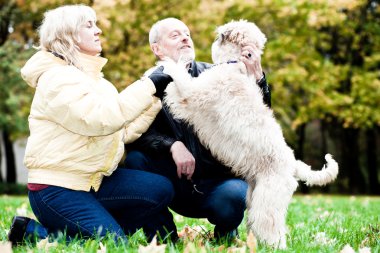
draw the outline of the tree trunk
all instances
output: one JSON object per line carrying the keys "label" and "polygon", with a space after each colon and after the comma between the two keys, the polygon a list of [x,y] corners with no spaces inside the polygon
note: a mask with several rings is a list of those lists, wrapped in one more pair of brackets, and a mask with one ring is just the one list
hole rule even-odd
{"label": "tree trunk", "polygon": [[0,29],[0,46],[4,44],[6,41],[10,33],[9,32],[9,25],[11,24],[12,20],[12,12],[13,14],[15,7],[16,9],[16,3],[15,3],[12,1],[7,1],[7,3],[0,3],[1,16]]}
{"label": "tree trunk", "polygon": [[[2,139],[0,136],[0,183],[4,182],[3,181],[2,172],[2,166],[1,168],[2,162]],[[1,134],[1,130],[0,132]]]}
{"label": "tree trunk", "polygon": [[378,174],[377,167],[378,169],[377,159],[377,155],[376,130],[374,129],[370,129],[366,131],[366,145],[367,153],[366,151],[367,159],[367,164],[369,183],[369,193],[372,194],[379,194],[380,192],[380,187],[378,178]]}
{"label": "tree trunk", "polygon": [[351,128],[343,128],[342,149],[342,163],[341,170],[346,170],[348,174],[348,181],[349,183],[348,188],[349,192],[354,194],[361,193],[365,193],[365,182],[364,177],[360,168],[359,157],[360,157],[359,150],[359,130]]}
{"label": "tree trunk", "polygon": [[[305,136],[305,132],[306,124],[301,124],[297,130],[296,130],[298,138],[297,142],[297,146],[295,150],[295,155],[296,159],[303,160],[304,158],[304,150]],[[300,184],[299,188],[302,193],[309,193],[309,189],[304,183],[300,183]]]}
{"label": "tree trunk", "polygon": [[16,183],[16,174],[15,157],[13,149],[13,146],[8,133],[6,130],[3,130],[3,137],[5,153],[6,165],[6,182],[11,183]]}
{"label": "tree trunk", "polygon": [[[326,124],[324,121],[320,121],[320,125],[321,139],[321,156],[324,160],[325,155],[328,151],[327,144],[327,137],[326,128]],[[324,193],[328,193],[330,190],[330,185],[328,184],[323,187],[322,187],[321,191]]]}

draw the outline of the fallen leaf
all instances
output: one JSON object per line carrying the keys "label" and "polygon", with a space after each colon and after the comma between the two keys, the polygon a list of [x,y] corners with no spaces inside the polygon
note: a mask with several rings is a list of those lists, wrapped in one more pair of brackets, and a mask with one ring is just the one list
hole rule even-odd
{"label": "fallen leaf", "polygon": [[217,250],[219,252],[221,252],[225,250],[225,245],[222,245],[218,247]]}
{"label": "fallen leaf", "polygon": [[139,245],[138,253],[165,253],[166,245],[166,244],[157,245],[157,241],[156,237],[154,237],[149,245],[145,246]]}
{"label": "fallen leaf", "polygon": [[179,215],[176,215],[174,216],[175,222],[183,222],[184,221],[184,217]]}
{"label": "fallen leaf", "polygon": [[27,203],[23,203],[20,207],[16,209],[16,214],[19,216],[27,216],[28,210],[27,211],[28,206]]}
{"label": "fallen leaf", "polygon": [[48,240],[48,238],[44,238],[46,239],[43,239],[37,242],[37,245],[36,245],[38,249],[43,249],[44,251],[48,251],[49,249],[49,248],[53,247],[57,247],[58,245],[57,241],[55,241],[51,243]]}
{"label": "fallen leaf", "polygon": [[247,249],[246,246],[242,246],[244,247],[231,247],[227,248],[227,253],[245,253]]}
{"label": "fallen leaf", "polygon": [[208,238],[212,235],[208,234],[207,229],[203,226],[197,226],[191,227],[187,225],[178,233],[179,238],[183,238],[185,240],[189,241],[193,241],[198,237]]}
{"label": "fallen leaf", "polygon": [[250,231],[247,238],[247,243],[246,243],[250,253],[256,253],[257,249],[257,240],[255,236],[254,236],[252,231]]}
{"label": "fallen leaf", "polygon": [[207,252],[205,248],[205,247],[201,246],[203,247],[197,247],[193,242],[189,242],[189,244],[188,242],[184,248],[183,253],[205,253]]}
{"label": "fallen leaf", "polygon": [[344,248],[339,252],[342,253],[355,253],[354,249],[348,244],[344,246]]}
{"label": "fallen leaf", "polygon": [[10,230],[11,229],[4,229],[3,232],[4,230],[4,234],[8,234]]}
{"label": "fallen leaf", "polygon": [[1,243],[0,241],[0,252],[3,253],[10,253],[14,252],[12,250],[12,246],[11,242],[6,241],[2,241]]}
{"label": "fallen leaf", "polygon": [[359,253],[371,253],[371,249],[368,247],[363,247],[365,248],[360,248],[359,251]]}
{"label": "fallen leaf", "polygon": [[97,253],[106,253],[107,251],[105,244],[104,246],[102,242],[99,242],[99,247],[100,247],[97,251]]}
{"label": "fallen leaf", "polygon": [[243,247],[247,245],[247,243],[242,240],[238,238],[234,238],[232,242],[238,247]]}

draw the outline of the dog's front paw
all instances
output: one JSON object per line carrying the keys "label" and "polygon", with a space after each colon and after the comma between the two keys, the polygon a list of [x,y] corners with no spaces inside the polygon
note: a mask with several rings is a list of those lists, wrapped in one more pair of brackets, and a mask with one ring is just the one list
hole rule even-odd
{"label": "dog's front paw", "polygon": [[278,249],[285,249],[287,248],[286,241],[286,236],[284,235],[285,236],[281,236],[280,243],[279,241]]}
{"label": "dog's front paw", "polygon": [[177,82],[187,76],[188,74],[186,70],[184,68],[173,61],[167,61],[169,62],[165,62],[162,64],[164,68],[163,72],[171,76],[174,82]]}
{"label": "dog's front paw", "polygon": [[164,73],[169,75],[173,78],[174,74],[175,76],[176,71],[176,67],[177,67],[175,62],[173,61],[166,61],[159,64],[162,65],[164,67],[163,71]]}

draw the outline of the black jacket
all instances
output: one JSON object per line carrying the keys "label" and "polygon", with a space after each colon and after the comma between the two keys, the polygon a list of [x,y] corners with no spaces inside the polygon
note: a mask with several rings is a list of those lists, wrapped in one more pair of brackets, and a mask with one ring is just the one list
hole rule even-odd
{"label": "black jacket", "polygon": [[[194,179],[219,178],[229,178],[234,177],[229,168],[226,167],[219,162],[211,155],[210,151],[203,146],[194,132],[192,127],[185,123],[177,119],[174,119],[170,113],[168,108],[164,103],[163,107],[150,127],[138,140],[126,147],[129,150],[136,149],[154,156],[171,157],[170,150],[171,145],[176,141],[181,141],[194,156],[196,168],[192,178]],[[213,66],[207,63],[193,61],[189,73],[194,77],[196,77],[206,69]],[[261,83],[259,84],[263,91],[265,102],[270,106],[270,92],[264,77],[265,84]]]}

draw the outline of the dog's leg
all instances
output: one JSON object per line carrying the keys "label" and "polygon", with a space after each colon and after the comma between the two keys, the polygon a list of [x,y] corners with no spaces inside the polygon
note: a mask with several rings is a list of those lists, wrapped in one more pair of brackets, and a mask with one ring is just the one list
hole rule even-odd
{"label": "dog's leg", "polygon": [[190,75],[187,72],[187,71],[184,66],[180,63],[176,63],[173,61],[167,61],[163,63],[164,69],[164,73],[165,73],[171,76],[175,85],[177,89],[178,95],[183,98],[186,98],[188,93],[192,86],[191,83],[192,80]]}
{"label": "dog's leg", "polygon": [[195,104],[191,101],[193,94],[192,95],[193,87],[193,80],[184,67],[172,61],[168,61],[163,64],[164,68],[164,72],[172,77],[173,82],[168,85],[165,91],[167,95],[163,98],[165,103],[169,108],[174,117],[181,119],[187,122],[191,119],[190,117],[194,110],[190,107]]}
{"label": "dog's leg", "polygon": [[286,220],[287,208],[291,200],[293,194],[297,187],[297,181],[292,177],[288,175],[276,175],[260,174],[262,175],[257,175],[254,189],[250,197],[250,208],[248,211],[248,225],[259,239],[274,247],[282,248],[286,248]]}
{"label": "dog's leg", "polygon": [[[248,187],[246,195],[246,205],[247,213],[250,213],[251,211],[252,203],[252,196],[254,188],[254,183],[252,182],[247,181],[248,185]],[[248,215],[248,218],[247,229],[249,235],[250,226],[249,221],[249,217]]]}
{"label": "dog's leg", "polygon": [[254,183],[248,182],[248,187],[246,195],[246,206],[248,211],[250,209],[252,205],[251,204],[252,197],[252,193],[254,189]]}

